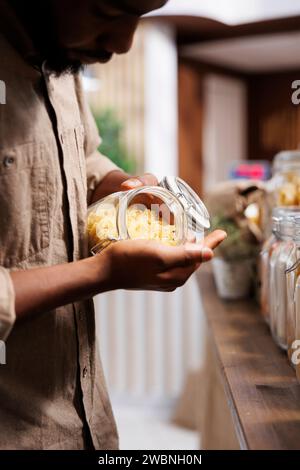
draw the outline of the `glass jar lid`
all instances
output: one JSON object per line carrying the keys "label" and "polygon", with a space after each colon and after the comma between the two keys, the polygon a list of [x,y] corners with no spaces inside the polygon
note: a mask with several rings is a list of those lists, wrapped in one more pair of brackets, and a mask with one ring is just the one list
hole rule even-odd
{"label": "glass jar lid", "polygon": [[275,207],[272,212],[272,218],[279,219],[292,218],[296,218],[300,216],[300,207],[298,206],[278,206],[280,207]]}
{"label": "glass jar lid", "polygon": [[292,237],[297,236],[299,239],[300,219],[300,208],[297,206],[293,206],[289,207],[278,207],[273,209],[272,217],[273,227],[273,233],[277,233],[279,236],[284,235],[282,236]]}
{"label": "glass jar lid", "polygon": [[294,150],[292,151],[283,151],[278,153],[274,158],[273,169],[273,173],[293,171],[294,170],[300,171],[300,151]]}
{"label": "glass jar lid", "polygon": [[210,219],[209,214],[203,202],[191,187],[184,181],[181,178],[172,176],[165,176],[159,184],[162,187],[170,191],[174,195],[176,196],[182,205],[187,215],[189,224],[192,227],[200,227],[206,229],[210,229]]}

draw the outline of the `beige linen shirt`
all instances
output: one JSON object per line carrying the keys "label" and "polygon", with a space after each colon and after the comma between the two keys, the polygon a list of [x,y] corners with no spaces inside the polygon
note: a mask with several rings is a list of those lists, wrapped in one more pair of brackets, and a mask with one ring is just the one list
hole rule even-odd
{"label": "beige linen shirt", "polygon": [[96,344],[94,311],[92,299],[58,308],[15,322],[14,291],[9,271],[65,263],[88,256],[85,226],[87,201],[95,187],[108,172],[117,168],[112,162],[98,153],[99,138],[94,121],[84,100],[79,76],[67,75],[57,78],[47,72],[47,67],[34,68],[26,63],[21,49],[30,46],[30,41],[11,11],[1,1],[0,10],[0,79],[6,84],[6,104],[0,104],[0,340],[6,340],[6,365],[0,365],[0,449],[81,449],[85,448],[114,449],[118,447],[118,438]]}

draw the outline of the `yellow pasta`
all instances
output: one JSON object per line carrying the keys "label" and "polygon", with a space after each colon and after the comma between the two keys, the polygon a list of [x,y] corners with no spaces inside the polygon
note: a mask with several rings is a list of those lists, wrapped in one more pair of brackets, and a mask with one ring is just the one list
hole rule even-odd
{"label": "yellow pasta", "polygon": [[279,204],[283,206],[290,206],[297,205],[297,186],[292,183],[286,183],[284,184],[283,184],[279,191]]}
{"label": "yellow pasta", "polygon": [[284,175],[286,182],[282,184],[278,191],[278,204],[284,206],[300,206],[300,177],[298,174],[288,173]]}
{"label": "yellow pasta", "polygon": [[[131,239],[140,239],[155,240],[167,245],[177,245],[175,225],[168,224],[164,219],[160,217],[153,211],[149,209],[141,209],[131,205],[127,210],[126,219],[127,217],[127,229]],[[91,248],[104,240],[118,238],[118,233],[116,223],[116,211],[113,207],[107,208],[100,207],[89,213],[87,228],[88,226],[89,243]]]}

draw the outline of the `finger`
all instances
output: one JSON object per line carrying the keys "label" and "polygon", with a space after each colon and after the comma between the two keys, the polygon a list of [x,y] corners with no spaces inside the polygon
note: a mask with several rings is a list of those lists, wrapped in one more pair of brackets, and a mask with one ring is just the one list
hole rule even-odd
{"label": "finger", "polygon": [[203,246],[206,247],[211,248],[209,249],[213,250],[225,240],[227,236],[226,232],[222,230],[215,230],[205,237],[204,241],[203,242]]}
{"label": "finger", "polygon": [[165,246],[161,248],[161,252],[160,259],[162,263],[162,272],[167,271],[174,268],[181,267],[187,267],[197,265],[197,264],[211,260],[213,256],[212,250],[207,247],[202,247],[195,244],[187,244],[180,247],[169,247]]}
{"label": "finger", "polygon": [[157,186],[158,184],[158,180],[155,175],[154,175],[150,173],[146,173],[143,175],[138,177],[138,179],[144,184],[142,185],[149,186]]}
{"label": "finger", "polygon": [[141,180],[137,177],[133,178],[131,178],[122,182],[121,187],[124,190],[129,190],[144,186],[144,185]]}
{"label": "finger", "polygon": [[158,182],[157,178],[153,175],[149,173],[143,174],[145,175],[129,178],[130,179],[124,181],[121,185],[122,189],[128,189],[126,190],[135,189],[144,186],[157,186]]}
{"label": "finger", "polygon": [[201,252],[201,258],[199,261],[195,261],[198,266],[202,263],[208,262],[212,259],[214,255],[212,249],[208,247],[201,245],[200,246],[193,242],[188,242],[185,244],[185,248],[191,255],[191,252],[195,251],[195,252],[199,251],[200,248]]}

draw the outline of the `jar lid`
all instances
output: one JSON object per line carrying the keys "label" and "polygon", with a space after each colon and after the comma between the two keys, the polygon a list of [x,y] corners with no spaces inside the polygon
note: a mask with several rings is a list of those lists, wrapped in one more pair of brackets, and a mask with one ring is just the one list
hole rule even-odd
{"label": "jar lid", "polygon": [[294,217],[288,216],[286,217],[281,219],[279,223],[279,238],[291,239],[294,238],[295,234],[295,221]]}
{"label": "jar lid", "polygon": [[273,233],[277,233],[280,235],[291,237],[297,236],[298,239],[300,235],[299,231],[300,227],[300,208],[297,206],[292,206],[288,207],[278,207],[273,209],[272,217],[273,227]]}
{"label": "jar lid", "polygon": [[189,223],[192,227],[199,226],[206,229],[210,228],[210,219],[209,214],[203,202],[191,187],[184,181],[181,178],[172,176],[165,176],[162,180],[159,185],[164,188],[170,191],[174,195],[176,196],[182,205],[188,217]]}
{"label": "jar lid", "polygon": [[298,218],[300,217],[300,207],[298,206],[278,206],[273,209],[272,214],[272,218],[275,219],[282,220],[280,219],[295,218],[293,219]]}
{"label": "jar lid", "polygon": [[285,151],[279,152],[276,156],[275,154],[273,165],[273,173],[297,170],[299,173],[300,167],[300,151],[298,150],[293,150],[289,151]]}

